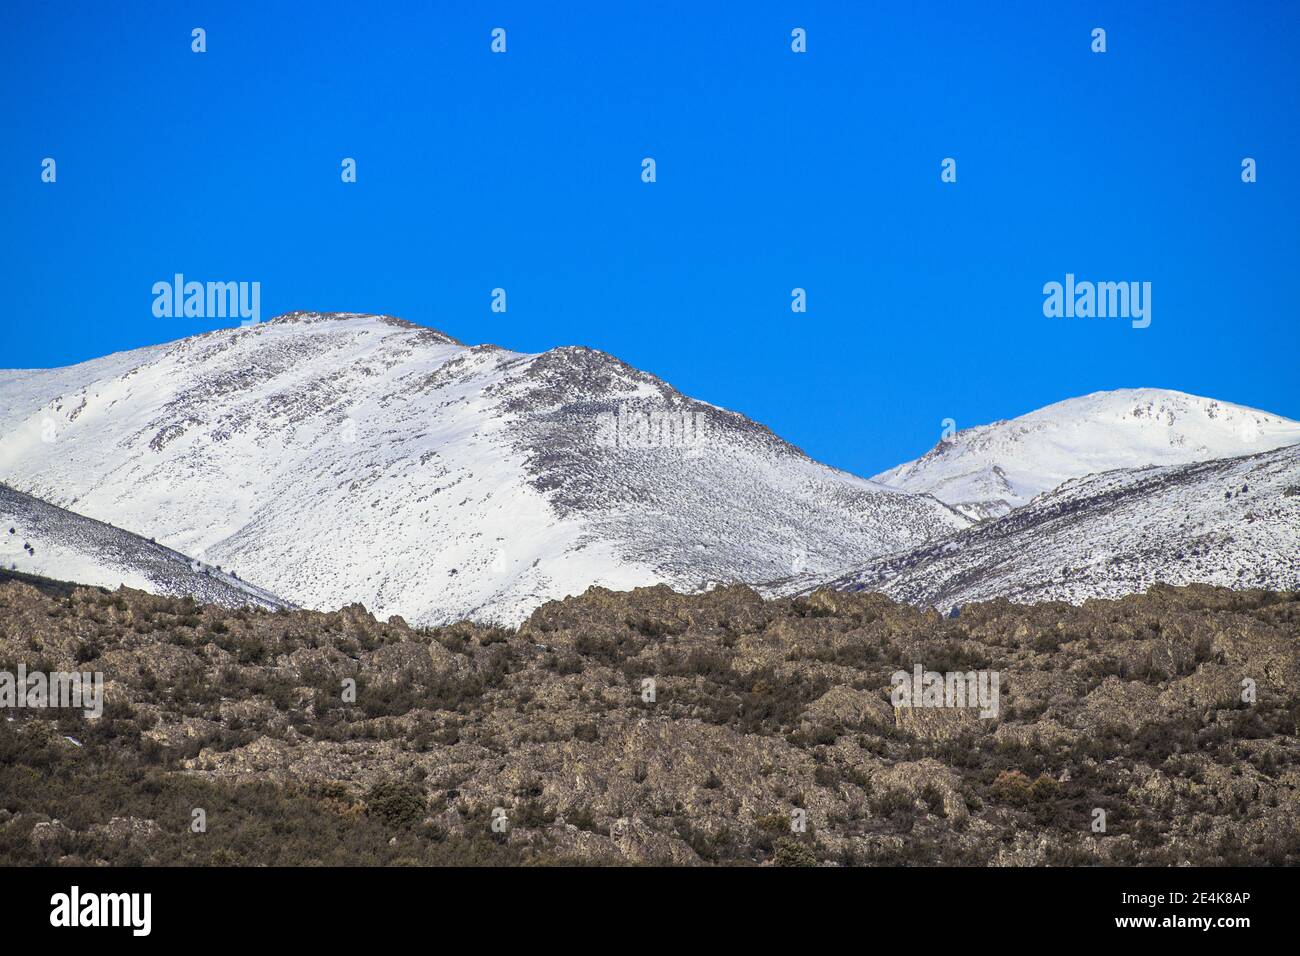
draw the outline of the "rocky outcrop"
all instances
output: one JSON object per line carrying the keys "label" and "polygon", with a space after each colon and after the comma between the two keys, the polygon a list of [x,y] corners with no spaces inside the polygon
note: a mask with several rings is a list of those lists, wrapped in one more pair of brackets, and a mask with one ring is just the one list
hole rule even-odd
{"label": "rocky outcrop", "polygon": [[[1002,600],[966,606],[955,620],[871,594],[828,592],[767,602],[743,586],[684,597],[662,586],[621,593],[600,589],[539,608],[518,631],[467,625],[415,630],[399,619],[378,620],[357,604],[335,612],[231,610],[131,591],[52,593],[13,581],[0,586],[0,669],[91,670],[105,674],[105,715],[98,723],[74,713],[26,710],[0,725],[0,751],[12,766],[0,779],[0,844],[44,862],[284,862],[282,843],[297,840],[325,860],[395,862],[529,861],[644,864],[1177,864],[1300,862],[1295,816],[1300,807],[1300,598],[1288,593],[1169,587],[1115,601],[1021,606]],[[897,708],[890,698],[894,674],[998,675],[999,697],[992,712],[917,699]],[[303,821],[226,837],[231,813],[287,815]],[[188,801],[219,806],[206,842],[189,840]],[[84,812],[46,791],[64,778],[82,780]],[[112,771],[73,775],[76,761]],[[156,799],[159,788],[204,795]]]}

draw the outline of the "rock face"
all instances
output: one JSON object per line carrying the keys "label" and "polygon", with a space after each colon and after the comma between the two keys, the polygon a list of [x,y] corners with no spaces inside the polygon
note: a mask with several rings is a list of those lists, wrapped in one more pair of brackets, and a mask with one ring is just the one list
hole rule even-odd
{"label": "rock face", "polygon": [[[517,631],[463,624],[429,630],[378,619],[356,604],[336,612],[232,610],[132,591],[52,594],[12,581],[0,586],[0,669],[102,670],[107,684],[104,718],[26,710],[0,725],[0,850],[17,861],[78,863],[573,862],[656,864],[1179,864],[1300,862],[1300,695],[1300,595],[1192,586],[1083,605],[972,603],[954,620],[873,594],[831,592],[767,601],[742,586],[683,597],[662,586],[621,593],[598,589],[538,608]],[[942,675],[999,675],[996,715],[986,717],[917,696],[904,706],[894,698],[899,675],[917,668]],[[191,831],[191,808],[204,807],[208,830],[200,838]]]}
{"label": "rock face", "polygon": [[39,372],[0,372],[0,480],[27,494],[153,539],[209,564],[224,566],[296,605],[324,610],[356,600],[379,613],[429,625],[467,618],[517,624],[541,603],[600,584],[621,589],[661,582],[689,591],[712,581],[764,582],[798,571],[830,574],[969,525],[969,521],[931,497],[899,492],[819,464],[746,417],[687,397],[666,383],[601,352],[573,346],[529,355],[490,346],[467,347],[438,332],[387,316],[294,312],[249,328],[218,331],[73,367]]}

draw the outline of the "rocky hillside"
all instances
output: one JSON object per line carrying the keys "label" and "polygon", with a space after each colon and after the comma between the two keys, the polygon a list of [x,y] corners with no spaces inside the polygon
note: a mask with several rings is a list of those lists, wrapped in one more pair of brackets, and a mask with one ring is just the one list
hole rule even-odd
{"label": "rocky hillside", "polygon": [[[108,680],[104,718],[17,709],[0,727],[0,861],[23,863],[370,863],[971,864],[975,865],[1300,863],[1300,595],[1194,586],[1084,605],[973,604],[953,620],[875,595],[830,592],[768,602],[742,586],[686,597],[660,587],[619,594],[600,589],[537,609],[517,632],[465,624],[416,630],[400,619],[378,620],[357,605],[336,612],[232,610],[128,590],[51,593],[10,581],[0,585],[0,668],[101,670]],[[997,715],[891,701],[891,674],[916,668],[999,675]],[[204,811],[205,832],[193,832],[196,808]]]}

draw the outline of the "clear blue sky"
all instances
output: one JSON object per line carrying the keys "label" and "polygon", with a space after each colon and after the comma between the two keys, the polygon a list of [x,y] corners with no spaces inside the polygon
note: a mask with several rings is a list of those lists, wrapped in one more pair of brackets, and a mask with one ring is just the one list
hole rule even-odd
{"label": "clear blue sky", "polygon": [[[293,309],[388,312],[462,338],[528,351],[579,343],[609,351],[696,397],[744,412],[824,461],[868,475],[931,448],[948,416],[964,428],[1098,389],[1144,385],[1182,389],[1300,418],[1296,292],[1300,258],[1300,5],[1293,2],[637,3],[41,3],[7,0],[0,10],[0,255],[5,285],[0,367],[54,366],[215,328],[218,321],[154,318],[151,285],[180,271],[192,280],[261,281],[263,317]],[[1090,279],[1151,281],[1153,324],[1044,319],[1041,287],[1068,272]],[[509,312],[490,312],[490,289],[507,288]],[[808,289],[808,313],[790,312],[790,289]],[[942,158],[958,159],[958,183],[940,183]],[[790,30],[807,29],[809,53],[790,52]],[[1089,52],[1092,27],[1106,28],[1108,53]],[[359,182],[340,182],[342,157],[356,157]],[[1259,182],[1240,182],[1242,157],[1258,160]],[[508,53],[490,53],[490,30],[507,29]],[[208,53],[189,51],[194,26],[207,29]],[[58,183],[41,183],[41,159],[57,159]],[[644,156],[657,159],[658,183],[640,182]]]}

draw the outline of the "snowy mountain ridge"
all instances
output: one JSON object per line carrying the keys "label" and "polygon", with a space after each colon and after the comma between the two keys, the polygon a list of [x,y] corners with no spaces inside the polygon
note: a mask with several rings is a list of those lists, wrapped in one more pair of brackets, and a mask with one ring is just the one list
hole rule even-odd
{"label": "snowy mountain ridge", "polygon": [[1300,445],[1291,445],[1258,454],[1182,465],[1115,470],[1069,481],[1008,514],[958,533],[945,540],[883,558],[837,578],[804,577],[772,588],[777,593],[801,593],[823,586],[849,590],[879,590],[903,601],[947,608],[1002,596],[1023,604],[1057,599],[1073,603],[1146,591],[1153,584],[1179,585],[1197,583],[1242,588],[1300,591]]}
{"label": "snowy mountain ridge", "polygon": [[129,532],[68,511],[0,484],[0,568],[57,580],[104,587],[113,590],[123,585],[152,593],[178,597],[190,596],[200,603],[211,603],[229,607],[252,606],[272,609],[287,606],[286,602],[216,567],[209,566]]}
{"label": "snowy mountain ridge", "polygon": [[[819,464],[749,419],[681,395],[665,383],[591,348],[565,347],[532,356],[491,346],[468,347],[439,332],[383,315],[292,313],[258,325],[217,331],[49,372],[0,372],[0,479],[27,494],[159,541],[211,564],[219,564],[299,605],[326,609],[357,601],[377,613],[430,624],[465,617],[514,623],[543,601],[601,585],[618,589],[663,582],[683,591],[722,581],[762,581],[799,569],[822,574],[935,539],[970,523],[930,496],[902,493]],[[685,419],[704,424],[702,442],[647,432],[636,442],[612,440],[607,423],[630,410],[652,421]]]}
{"label": "snowy mountain ridge", "polygon": [[1013,419],[957,431],[920,458],[877,475],[873,480],[910,492],[929,493],[976,520],[1000,516],[1071,479],[1118,469],[1180,464],[1246,455],[1300,442],[1300,423],[1244,406],[1162,389],[1138,388],[1094,393],[1062,401]]}

